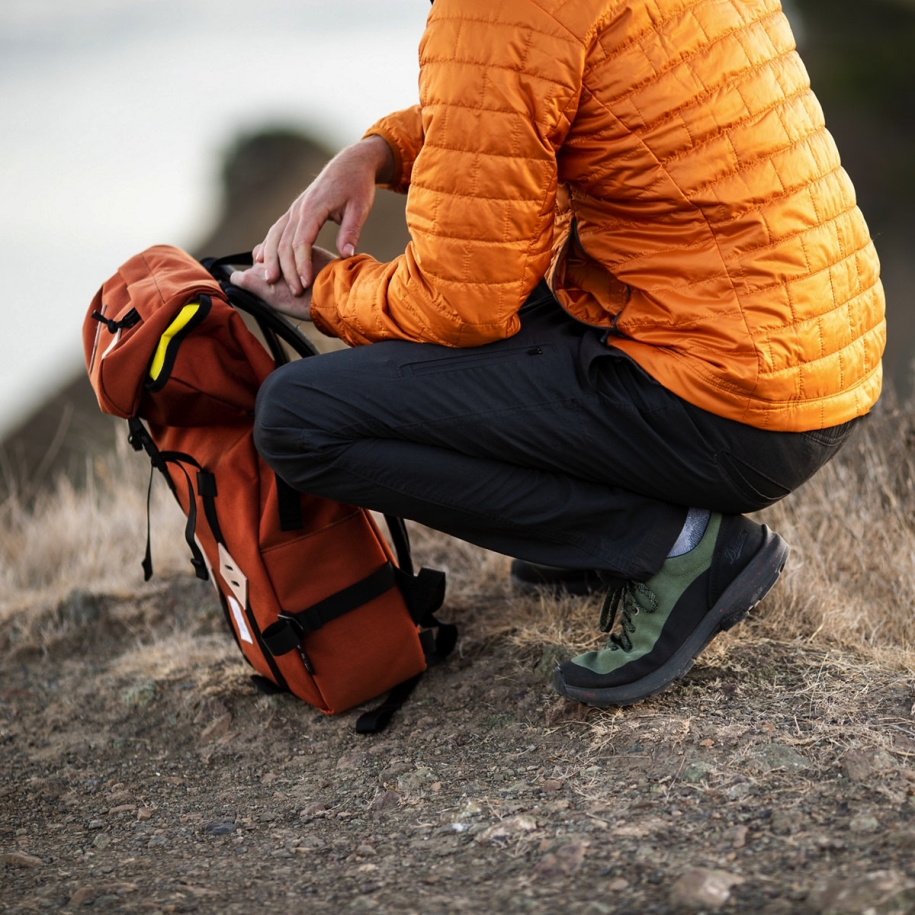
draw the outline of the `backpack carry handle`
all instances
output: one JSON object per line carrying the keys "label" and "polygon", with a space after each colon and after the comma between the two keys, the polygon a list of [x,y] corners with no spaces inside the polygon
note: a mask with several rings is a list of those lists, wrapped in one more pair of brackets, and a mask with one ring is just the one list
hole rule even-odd
{"label": "backpack carry handle", "polygon": [[263,333],[276,365],[286,364],[289,360],[278,343],[277,338],[285,342],[302,358],[317,355],[318,351],[308,338],[285,318],[265,303],[256,295],[231,283],[230,278],[234,266],[250,266],[254,263],[251,251],[217,258],[204,258],[201,263],[219,283],[225,294],[233,306],[253,317]]}

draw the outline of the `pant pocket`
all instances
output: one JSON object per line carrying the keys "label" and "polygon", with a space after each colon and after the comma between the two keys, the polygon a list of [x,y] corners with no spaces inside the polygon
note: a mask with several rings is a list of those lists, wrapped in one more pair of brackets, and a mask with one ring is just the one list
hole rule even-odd
{"label": "pant pocket", "polygon": [[508,348],[504,347],[469,349],[461,351],[455,355],[402,365],[400,369],[401,375],[418,376],[481,368],[491,365],[500,364],[516,359],[523,359],[552,354],[556,348],[550,344],[533,344],[529,346]]}

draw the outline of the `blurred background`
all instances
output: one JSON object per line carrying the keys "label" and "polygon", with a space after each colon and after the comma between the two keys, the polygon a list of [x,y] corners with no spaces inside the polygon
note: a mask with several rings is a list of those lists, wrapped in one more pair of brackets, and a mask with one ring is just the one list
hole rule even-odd
{"label": "blurred background", "polygon": [[[377,117],[416,101],[417,46],[429,10],[426,0],[83,0],[0,0],[0,240],[5,257],[3,327],[0,343],[0,496],[14,492],[25,499],[61,470],[79,478],[92,455],[111,447],[113,424],[98,412],[84,376],[80,338],[83,316],[98,287],[126,258],[154,243],[173,243],[202,256],[249,249],[337,148],[356,140]],[[911,387],[911,362],[915,354],[915,237],[911,214],[915,200],[915,0],[785,0],[800,49],[877,243],[888,299],[887,379],[905,396]],[[383,193],[360,247],[385,260],[406,245],[402,198]]]}

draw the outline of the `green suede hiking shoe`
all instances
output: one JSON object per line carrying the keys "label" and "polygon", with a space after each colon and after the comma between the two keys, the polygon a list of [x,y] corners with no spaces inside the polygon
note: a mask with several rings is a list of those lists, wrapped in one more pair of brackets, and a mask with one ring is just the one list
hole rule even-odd
{"label": "green suede hiking shoe", "polygon": [[618,624],[604,649],[586,653],[560,665],[554,672],[554,687],[564,697],[598,707],[626,706],[658,693],[688,672],[696,658],[717,633],[738,624],[773,586],[784,566],[790,548],[771,529],[740,516],[712,513],[705,533],[695,549],[665,561],[660,571],[645,583],[630,581],[609,590],[601,613],[601,630],[610,631]]}

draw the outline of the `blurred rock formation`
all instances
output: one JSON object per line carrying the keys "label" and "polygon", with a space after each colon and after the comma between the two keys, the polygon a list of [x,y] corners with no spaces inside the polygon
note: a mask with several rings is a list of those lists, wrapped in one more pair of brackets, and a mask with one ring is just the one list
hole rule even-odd
{"label": "blurred rock formation", "polygon": [[[266,129],[239,137],[226,154],[220,177],[222,189],[220,211],[208,236],[188,249],[197,256],[218,256],[248,251],[265,237],[267,230],[331,157],[332,151],[304,134],[288,128]],[[126,436],[126,424],[101,413],[85,373],[81,372],[8,435],[0,446],[0,500],[14,493],[26,503],[59,474],[65,474],[78,485],[84,482],[92,461],[111,450],[118,436]],[[360,242],[360,249],[385,261],[404,251],[408,238],[404,214],[405,197],[381,190]],[[335,251],[335,226],[324,227],[318,242]]]}

